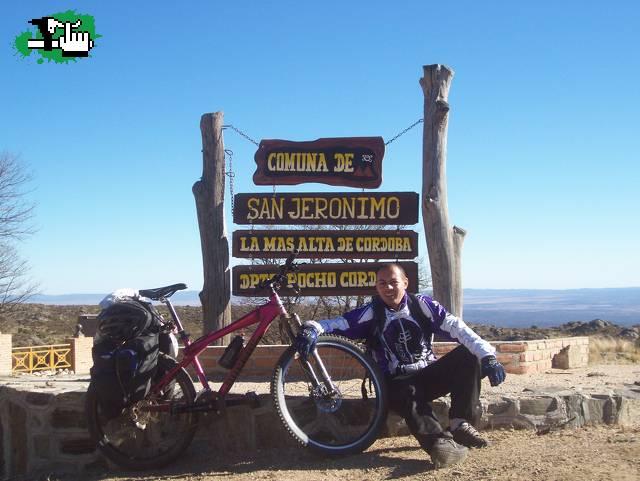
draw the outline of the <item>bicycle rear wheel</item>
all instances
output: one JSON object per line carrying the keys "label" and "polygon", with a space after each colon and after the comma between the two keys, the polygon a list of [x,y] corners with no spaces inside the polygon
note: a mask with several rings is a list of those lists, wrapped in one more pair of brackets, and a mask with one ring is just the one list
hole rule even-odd
{"label": "bicycle rear wheel", "polygon": [[[196,413],[172,414],[167,411],[149,411],[147,408],[160,404],[175,402],[187,404],[194,403],[195,391],[193,384],[186,371],[180,370],[175,377],[159,395],[149,395],[144,399],[126,408],[117,417],[109,418],[104,415],[94,389],[90,386],[86,396],[85,407],[90,434],[100,451],[112,462],[132,470],[141,470],[162,467],[172,462],[188,447],[194,436],[197,428],[197,417]],[[168,356],[160,354],[156,379],[159,379],[177,365],[176,361]]]}
{"label": "bicycle rear wheel", "polygon": [[363,451],[375,441],[387,415],[387,402],[383,376],[375,361],[351,341],[337,336],[326,335],[320,336],[315,348],[330,380],[326,379],[316,358],[310,358],[311,369],[320,383],[313,382],[311,374],[307,372],[293,346],[284,352],[277,364],[271,386],[271,392],[279,415],[286,428],[302,445],[325,454],[349,454]]}

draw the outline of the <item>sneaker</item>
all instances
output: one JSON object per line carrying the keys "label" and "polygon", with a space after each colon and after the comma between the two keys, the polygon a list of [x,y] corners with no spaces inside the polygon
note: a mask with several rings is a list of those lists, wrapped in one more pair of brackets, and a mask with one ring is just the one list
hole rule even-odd
{"label": "sneaker", "polygon": [[490,445],[489,441],[482,437],[478,431],[468,422],[463,422],[458,428],[452,431],[453,439],[458,443],[469,448],[482,448]]}
{"label": "sneaker", "polygon": [[462,462],[467,456],[469,450],[465,447],[460,445],[450,438],[438,438],[430,449],[427,450],[436,469],[447,467]]}

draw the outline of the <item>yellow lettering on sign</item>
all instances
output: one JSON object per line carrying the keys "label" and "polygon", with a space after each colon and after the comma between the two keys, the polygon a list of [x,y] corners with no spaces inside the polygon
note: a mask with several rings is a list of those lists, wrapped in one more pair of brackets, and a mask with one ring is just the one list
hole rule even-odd
{"label": "yellow lettering on sign", "polygon": [[240,252],[250,252],[259,251],[259,246],[258,239],[254,236],[249,237],[241,236],[240,239]]}
{"label": "yellow lettering on sign", "polygon": [[353,250],[353,237],[338,237],[337,242],[338,240],[338,249],[337,247],[338,252],[352,252]]}
{"label": "yellow lettering on sign", "polygon": [[266,167],[268,171],[275,172],[291,172],[295,173],[316,172],[328,172],[327,161],[324,153],[312,152],[271,152],[267,157]]}
{"label": "yellow lettering on sign", "polygon": [[269,279],[271,275],[267,273],[259,274],[252,273],[250,274],[240,274],[239,279],[239,287],[244,290],[249,289],[255,289],[261,281]]}
{"label": "yellow lettering on sign", "polygon": [[[291,207],[286,213],[287,217],[292,220],[316,221],[321,220],[393,220],[399,218],[401,213],[400,199],[396,196],[383,197],[377,198],[373,196],[362,195],[354,197],[333,197],[329,199],[322,197],[308,197],[301,195],[290,198]],[[250,197],[247,202],[247,220],[251,221],[270,220],[284,220],[284,197]]]}
{"label": "yellow lettering on sign", "polygon": [[398,252],[411,252],[411,243],[409,237],[394,237],[390,238],[384,237],[360,237],[356,239],[356,251],[368,253],[371,252],[387,252],[391,253]]}
{"label": "yellow lettering on sign", "polygon": [[247,220],[253,221],[254,220],[268,220],[283,219],[284,208],[283,205],[284,199],[272,197],[266,198],[254,198],[252,197],[248,199],[247,204],[248,209]]}
{"label": "yellow lettering on sign", "polygon": [[288,274],[288,282],[291,284],[295,282],[301,289],[308,288],[335,288],[337,285],[337,276],[335,272],[297,272]]}
{"label": "yellow lettering on sign", "polygon": [[334,172],[342,172],[349,173],[354,172],[353,163],[354,153],[335,153],[334,156],[335,163]]}
{"label": "yellow lettering on sign", "polygon": [[355,287],[359,288],[374,287],[376,282],[376,272],[348,271],[340,273],[339,282],[340,280],[340,287]]}

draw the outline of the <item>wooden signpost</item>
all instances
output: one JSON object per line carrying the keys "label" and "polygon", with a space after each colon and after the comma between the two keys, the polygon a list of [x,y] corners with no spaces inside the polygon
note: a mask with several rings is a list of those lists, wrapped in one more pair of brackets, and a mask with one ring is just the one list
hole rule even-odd
{"label": "wooden signpost", "polygon": [[[381,264],[377,263],[325,263],[323,264],[303,264],[299,266],[299,271],[288,274],[289,285],[295,283],[300,287],[301,295],[306,296],[341,295],[375,295],[376,272]],[[233,267],[232,294],[238,296],[265,296],[269,294],[264,290],[256,288],[261,281],[268,279],[277,272],[278,266],[266,265],[241,265]],[[404,268],[409,279],[409,292],[417,292],[418,284],[418,265],[414,262],[400,262],[399,264]],[[280,295],[294,295],[293,290],[284,286],[280,291]]]}
{"label": "wooden signpost", "polygon": [[380,193],[365,192],[361,193],[287,193],[271,194],[267,193],[247,194],[236,194],[233,217],[236,224],[269,224],[292,225],[300,224],[333,225],[365,224],[382,225],[414,225],[418,219],[418,194],[413,192],[402,192]]}
{"label": "wooden signpost", "polygon": [[313,141],[298,142],[274,139],[261,141],[254,158],[257,165],[253,178],[255,185],[292,185],[311,182],[323,183],[327,185],[367,188],[378,188],[382,181],[382,164],[385,148],[383,137],[356,137],[352,138],[324,138]]}
{"label": "wooden signpost", "polygon": [[233,256],[237,258],[286,258],[295,249],[299,250],[298,258],[350,259],[355,257],[370,259],[414,259],[418,254],[418,237],[417,232],[406,230],[257,230],[238,230],[233,233]]}

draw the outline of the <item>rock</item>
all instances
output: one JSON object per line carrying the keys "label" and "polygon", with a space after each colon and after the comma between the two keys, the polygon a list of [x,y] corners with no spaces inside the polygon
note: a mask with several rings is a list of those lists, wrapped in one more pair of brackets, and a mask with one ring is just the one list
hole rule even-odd
{"label": "rock", "polygon": [[626,328],[621,331],[619,335],[624,338],[634,341],[638,339],[640,339],[640,334],[637,330],[632,328],[633,329],[631,329]]}
{"label": "rock", "polygon": [[593,330],[602,329],[612,325],[612,323],[608,321],[600,319],[593,319],[588,325],[595,329]]}

